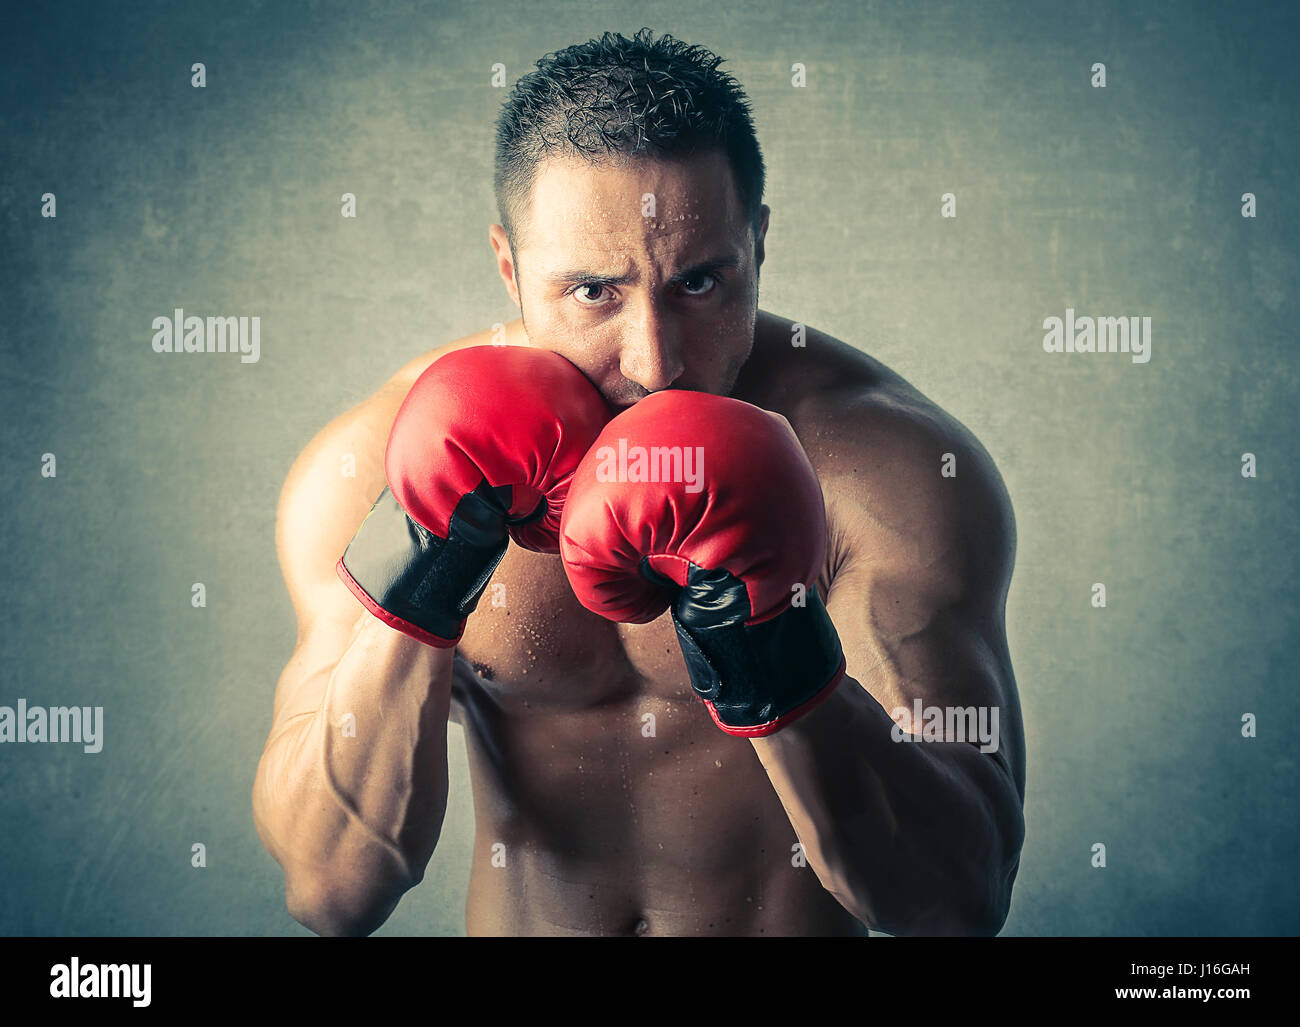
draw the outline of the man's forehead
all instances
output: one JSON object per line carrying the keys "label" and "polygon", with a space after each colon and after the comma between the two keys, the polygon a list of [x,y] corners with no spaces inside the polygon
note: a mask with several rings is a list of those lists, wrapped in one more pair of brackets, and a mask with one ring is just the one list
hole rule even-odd
{"label": "man's forehead", "polygon": [[529,221],[553,239],[558,235],[586,237],[634,232],[643,236],[675,235],[680,233],[725,238],[743,226],[743,217],[728,162],[720,153],[711,151],[690,157],[673,159],[639,158],[605,162],[595,165],[576,159],[550,159],[540,164],[534,180]]}

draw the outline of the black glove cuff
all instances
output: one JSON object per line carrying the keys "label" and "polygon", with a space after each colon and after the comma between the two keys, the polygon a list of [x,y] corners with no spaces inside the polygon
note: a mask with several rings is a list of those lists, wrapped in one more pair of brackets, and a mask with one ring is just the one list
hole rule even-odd
{"label": "black glove cuff", "polygon": [[386,486],[336,566],[341,579],[371,613],[394,628],[429,645],[449,649],[460,640],[468,615],[473,611],[508,546],[505,517],[508,505],[503,507],[496,491],[483,482],[475,491],[463,497],[451,519],[449,538],[442,538],[411,519]]}
{"label": "black glove cuff", "polygon": [[717,726],[728,733],[744,737],[762,737],[773,733],[804,714],[829,695],[843,677],[845,662],[839,638],[815,585],[806,591],[804,606],[791,606],[779,615],[756,625],[746,625],[750,607],[744,583],[726,571],[707,571],[691,565],[687,584],[672,609],[673,620],[695,692],[704,700]]}

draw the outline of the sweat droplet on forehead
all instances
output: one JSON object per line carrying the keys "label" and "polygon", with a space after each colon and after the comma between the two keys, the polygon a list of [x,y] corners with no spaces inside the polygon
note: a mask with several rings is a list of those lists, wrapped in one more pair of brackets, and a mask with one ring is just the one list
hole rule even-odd
{"label": "sweat droplet on forehead", "polygon": [[577,227],[590,234],[607,234],[626,231],[630,226],[640,231],[671,232],[699,228],[703,222],[703,216],[698,212],[662,213],[654,217],[648,217],[638,214],[633,218],[629,218],[626,211],[618,211],[602,207],[567,211],[561,210],[555,211],[552,220],[560,224]]}

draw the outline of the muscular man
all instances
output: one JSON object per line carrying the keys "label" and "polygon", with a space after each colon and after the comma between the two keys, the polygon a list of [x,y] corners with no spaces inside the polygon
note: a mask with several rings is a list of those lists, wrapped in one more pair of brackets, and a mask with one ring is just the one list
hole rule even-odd
{"label": "muscular man", "polygon": [[[410,362],[368,401],[327,425],[292,466],[278,508],[277,545],[299,626],[297,646],[278,683],[271,730],[252,795],[259,834],[284,870],[289,913],[321,935],[373,932],[420,879],[437,843],[447,800],[447,720],[462,725],[471,768],[476,830],[466,918],[468,934],[750,935],[995,934],[1005,921],[1023,837],[1024,745],[1003,616],[1014,556],[1014,523],[1006,491],[990,457],[966,429],[861,349],[757,307],[769,208],[762,204],[763,168],[743,92],[709,52],[643,31],[631,39],[612,34],[549,56],[515,86],[499,120],[496,182],[502,223],[489,229],[498,271],[522,319],[445,345]],[[593,613],[574,594],[562,555],[510,542],[476,608],[457,624],[433,617],[424,633],[343,583],[335,568],[368,516],[407,517],[412,499],[381,514],[377,498],[400,496],[393,463],[407,459],[437,478],[441,460],[422,456],[419,426],[384,454],[396,417],[426,419],[443,386],[413,384],[450,354],[494,343],[557,355],[582,374],[566,386],[547,378],[519,416],[573,425],[594,394],[619,418],[664,389],[728,397],[783,416],[821,488],[825,547],[813,583],[843,654],[843,671],[816,703],[761,736],[730,732],[696,693],[671,610],[641,624]],[[906,714],[921,709],[994,711],[995,745],[931,735]],[[785,645],[762,673],[786,682],[826,655]],[[548,448],[535,429],[515,427],[500,449]],[[738,461],[763,459],[764,439],[746,434]],[[805,554],[818,532],[804,524],[788,541]],[[459,410],[433,445],[447,443],[469,415]],[[727,515],[740,522],[759,505],[743,498]],[[342,455],[354,456],[356,477],[340,477]]]}

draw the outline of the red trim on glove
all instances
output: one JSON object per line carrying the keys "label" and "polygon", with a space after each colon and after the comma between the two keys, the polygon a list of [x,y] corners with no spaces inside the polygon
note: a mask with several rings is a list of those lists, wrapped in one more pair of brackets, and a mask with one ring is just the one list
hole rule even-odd
{"label": "red trim on glove", "polygon": [[447,640],[433,634],[396,616],[378,605],[351,575],[340,558],[336,565],[336,572],[344,584],[369,612],[390,627],[425,644],[438,648],[445,649],[455,647],[463,635],[464,621],[455,639]]}
{"label": "red trim on glove", "polygon": [[846,669],[846,659],[842,656],[839,666],[825,687],[811,698],[785,714],[765,724],[743,727],[729,726],[720,721],[713,703],[707,700],[703,701],[714,722],[722,731],[733,736],[751,738],[769,736],[806,714],[829,697],[844,677]]}

